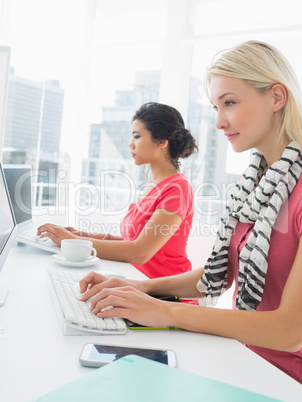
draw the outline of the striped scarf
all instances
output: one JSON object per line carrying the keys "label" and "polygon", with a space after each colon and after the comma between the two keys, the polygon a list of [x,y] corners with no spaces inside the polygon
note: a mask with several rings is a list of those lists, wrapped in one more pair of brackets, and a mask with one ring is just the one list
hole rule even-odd
{"label": "striped scarf", "polygon": [[226,290],[227,282],[228,250],[231,237],[238,222],[249,223],[255,223],[246,243],[239,255],[239,266],[238,289],[236,304],[236,308],[246,310],[256,310],[261,300],[263,293],[268,263],[268,254],[271,232],[282,204],[286,201],[296,184],[302,172],[302,159],[301,150],[297,142],[293,141],[286,147],[281,159],[268,168],[264,157],[257,152],[253,153],[251,163],[245,173],[241,178],[233,191],[227,204],[226,209],[221,219],[216,239],[211,255],[207,261],[204,274],[196,286],[200,292],[206,292],[206,300],[214,305],[218,297]]}

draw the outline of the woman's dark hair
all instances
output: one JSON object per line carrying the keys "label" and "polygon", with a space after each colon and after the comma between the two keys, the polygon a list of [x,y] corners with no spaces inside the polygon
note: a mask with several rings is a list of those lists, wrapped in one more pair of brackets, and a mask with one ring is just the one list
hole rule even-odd
{"label": "woman's dark hair", "polygon": [[136,112],[131,121],[138,120],[144,123],[147,130],[151,133],[153,141],[158,143],[162,140],[168,140],[171,160],[176,169],[179,170],[180,165],[179,158],[186,158],[199,151],[194,138],[189,131],[185,127],[183,119],[180,113],[173,107],[163,104],[152,102],[143,105]]}

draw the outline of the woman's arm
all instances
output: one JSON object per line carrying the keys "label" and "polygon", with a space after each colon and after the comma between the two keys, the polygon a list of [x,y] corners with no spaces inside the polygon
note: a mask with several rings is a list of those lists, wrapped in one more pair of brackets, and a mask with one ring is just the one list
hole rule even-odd
{"label": "woman's arm", "polygon": [[136,239],[132,241],[109,241],[99,243],[94,241],[94,247],[97,249],[99,257],[105,259],[113,259],[118,261],[122,261],[140,265],[144,264],[152,258],[164,245],[173,235],[178,229],[182,221],[181,217],[177,214],[161,209],[159,209],[154,211],[154,212]]}
{"label": "woman's arm", "polygon": [[[131,241],[115,240],[113,241],[105,239],[106,241],[91,237],[80,236],[81,238],[91,240],[99,258],[126,262],[141,265],[150,260],[156,252],[160,250],[163,246],[173,235],[178,229],[182,222],[182,218],[178,214],[162,209],[157,209],[152,215],[139,235],[135,240]],[[78,236],[64,228],[51,224],[41,225],[38,231],[38,235],[42,237],[48,237],[59,245],[63,239],[70,238],[77,238]]]}
{"label": "woman's arm", "polygon": [[183,298],[189,298],[204,297],[197,291],[196,284],[204,272],[204,268],[199,268],[178,275],[158,278],[150,280],[151,279],[137,281],[124,279],[115,278],[109,279],[100,274],[95,272],[91,272],[80,281],[80,289],[82,293],[86,292],[80,300],[86,301],[92,297],[94,297],[94,304],[101,298],[98,294],[104,289],[110,289],[119,287],[130,286],[144,293],[155,296],[161,295],[170,296],[176,296]]}
{"label": "woman's arm", "polygon": [[[172,276],[143,280],[131,280],[114,278],[110,279],[96,272],[91,272],[80,281],[80,290],[83,295],[82,300],[86,301],[92,297],[94,297],[94,305],[99,300],[98,293],[107,288],[111,288],[127,286],[131,286],[140,291],[152,296],[177,296],[180,298],[203,298],[205,294],[201,294],[197,289],[196,284],[204,273],[204,268],[202,267],[184,273]],[[228,268],[228,280],[227,289],[231,288],[233,281],[232,266],[229,263]]]}
{"label": "woman's arm", "polygon": [[88,232],[82,231],[80,231],[72,227],[66,227],[63,229],[65,229],[71,233],[76,236],[83,237],[89,237],[90,239],[95,238],[93,239],[106,240],[122,240],[122,238],[120,237],[114,236],[108,233],[104,233],[94,234]]}
{"label": "woman's arm", "polygon": [[[127,286],[112,288],[104,287],[92,300],[92,311],[102,317],[110,317],[115,316],[127,318],[135,322],[145,325],[172,326],[182,328],[190,331],[207,333],[236,339],[240,342],[262,347],[285,351],[294,352],[300,349],[302,344],[302,238],[297,253],[294,263],[282,294],[280,305],[276,310],[263,312],[259,311],[229,310],[176,303],[162,302],[144,294],[131,286]],[[195,281],[194,271],[172,278],[172,284],[168,285],[169,277],[163,279],[163,283],[158,279],[149,281],[149,291],[155,290],[156,284],[165,284],[166,289],[173,292],[180,289],[181,284],[177,280],[182,277],[184,288],[193,289],[193,278]],[[113,310],[101,311],[104,307],[115,306]],[[199,269],[198,276],[203,272]]]}

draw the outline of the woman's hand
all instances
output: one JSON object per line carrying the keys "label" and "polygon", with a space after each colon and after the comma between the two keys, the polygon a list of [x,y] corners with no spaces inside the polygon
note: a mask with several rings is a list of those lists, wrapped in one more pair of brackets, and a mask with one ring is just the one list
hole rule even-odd
{"label": "woman's hand", "polygon": [[[91,311],[98,316],[102,318],[111,317],[119,317],[128,319],[142,325],[156,326],[163,327],[169,325],[168,314],[169,309],[174,303],[163,302],[148,295],[143,292],[143,281],[138,281],[115,278],[109,279],[102,275],[94,272],[92,272],[80,281],[80,292],[87,292],[78,300],[85,301],[91,298]],[[102,310],[109,307],[114,307],[114,309]]]}
{"label": "woman's hand", "polygon": [[[173,303],[160,300],[146,294],[131,286],[124,286],[126,287],[114,288],[105,288],[92,299],[91,309],[94,314],[101,318],[114,317],[119,317],[128,319],[141,325],[159,327],[173,326],[174,325],[170,317],[170,309],[173,309],[177,303]],[[114,309],[105,309],[112,306]]]}
{"label": "woman's hand", "polygon": [[79,237],[72,233],[68,230],[62,227],[56,225],[50,224],[45,224],[41,226],[38,229],[37,235],[41,238],[45,238],[46,237],[50,238],[53,242],[59,245],[61,245],[61,241],[64,239],[75,239]]}
{"label": "woman's hand", "polygon": [[144,291],[143,281],[123,279],[119,278],[109,278],[101,274],[95,272],[91,272],[83,278],[79,283],[81,293],[84,293],[80,300],[85,301],[98,294],[102,289],[107,288],[111,288],[127,286],[129,285],[142,291]]}
{"label": "woman's hand", "polygon": [[[163,302],[152,297],[144,293],[144,281],[140,281],[115,278],[108,278],[95,272],[91,272],[80,281],[80,290],[83,295],[79,300],[86,301],[91,298],[91,309],[93,313],[102,318],[111,317],[117,317],[126,318],[142,325],[159,326],[167,326],[167,312],[167,308],[171,303]],[[102,310],[113,306],[115,309]]]}

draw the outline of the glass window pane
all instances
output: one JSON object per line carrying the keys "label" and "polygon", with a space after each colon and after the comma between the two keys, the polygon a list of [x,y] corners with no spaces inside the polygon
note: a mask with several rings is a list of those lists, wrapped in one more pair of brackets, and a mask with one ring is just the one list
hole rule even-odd
{"label": "glass window pane", "polygon": [[[79,170],[78,181],[86,181],[91,184],[99,183],[100,169],[117,168],[132,174],[133,166],[127,147],[130,138],[131,118],[136,108],[142,103],[158,99],[162,53],[162,39],[165,35],[167,2],[158,0],[130,1],[120,0],[108,1],[56,0],[27,0],[12,0],[7,3],[9,7],[9,32],[5,33],[11,46],[11,69],[3,155],[6,163],[30,163],[34,169],[39,169],[39,174],[34,177],[44,185],[37,185],[36,201],[46,205],[66,204],[66,188],[70,179],[70,167],[83,165]],[[100,158],[111,160],[110,164],[100,165]],[[98,131],[101,126],[102,141]],[[66,186],[56,186],[62,181]]]}

